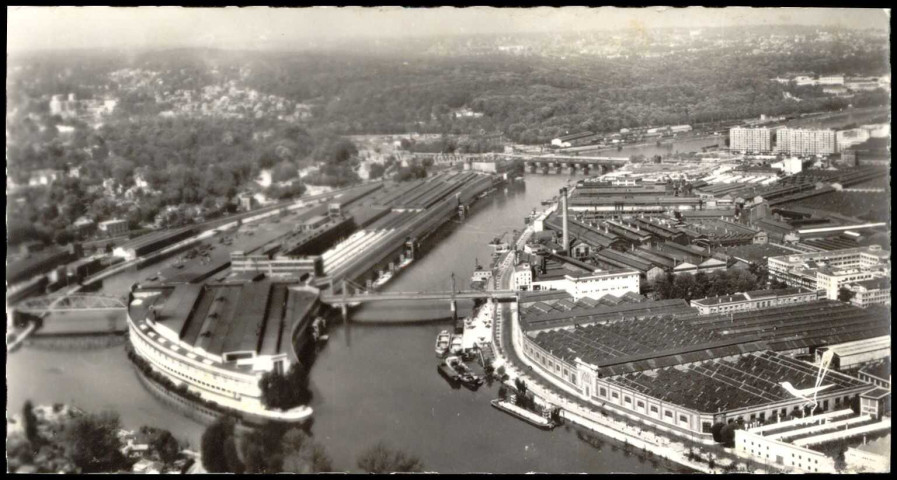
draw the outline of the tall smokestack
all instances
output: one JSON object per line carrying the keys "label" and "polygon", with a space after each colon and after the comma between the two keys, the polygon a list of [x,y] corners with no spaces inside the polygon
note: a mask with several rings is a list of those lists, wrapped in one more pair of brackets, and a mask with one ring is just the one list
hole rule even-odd
{"label": "tall smokestack", "polygon": [[563,244],[562,246],[565,251],[568,249],[570,244],[568,228],[568,217],[567,194],[567,188],[562,188],[560,191],[561,200],[562,216],[563,240]]}

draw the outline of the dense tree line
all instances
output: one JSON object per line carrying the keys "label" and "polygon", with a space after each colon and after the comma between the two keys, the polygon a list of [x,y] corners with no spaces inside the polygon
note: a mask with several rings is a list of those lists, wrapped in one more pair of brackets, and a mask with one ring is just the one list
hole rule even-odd
{"label": "dense tree line", "polygon": [[[655,292],[659,299],[683,299],[687,301],[709,297],[719,296],[767,288],[767,276],[762,270],[754,268],[754,273],[745,270],[733,269],[711,272],[712,273],[699,272],[693,275],[687,273],[674,275],[670,273],[658,280],[655,284]],[[770,283],[772,288],[783,288],[785,284],[775,281]]]}
{"label": "dense tree line", "polygon": [[[235,418],[221,417],[206,429],[202,436],[201,455],[204,468],[210,473],[280,473],[284,472],[304,474],[336,471],[326,450],[302,428],[276,422],[238,432]],[[382,441],[360,453],[357,459],[357,467],[368,473],[403,473],[422,472],[424,468],[419,458],[399,450],[392,449]]]}
{"label": "dense tree line", "polygon": [[295,362],[284,375],[275,371],[267,372],[259,379],[259,384],[262,394],[262,403],[269,408],[287,410],[294,407],[308,404],[311,399],[311,392],[309,386],[308,372],[299,364]]}

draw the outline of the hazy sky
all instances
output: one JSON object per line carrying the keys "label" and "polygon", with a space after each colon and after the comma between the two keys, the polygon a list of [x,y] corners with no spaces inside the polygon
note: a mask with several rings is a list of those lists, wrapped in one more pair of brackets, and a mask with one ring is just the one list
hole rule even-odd
{"label": "hazy sky", "polygon": [[196,8],[164,7],[114,8],[104,7],[8,7],[7,52],[40,49],[105,47],[109,48],[203,46],[249,49],[268,48],[289,48],[315,39],[328,40],[358,37],[388,37],[435,34],[539,32],[573,30],[603,30],[621,28],[646,28],[773,24],[843,26],[849,28],[888,28],[890,11],[878,9],[745,8],[708,9],[704,8],[673,9],[658,7],[636,9],[568,7],[559,8],[505,9],[477,7],[471,8],[404,9],[400,7],[366,8],[353,7],[273,8],[260,7]]}

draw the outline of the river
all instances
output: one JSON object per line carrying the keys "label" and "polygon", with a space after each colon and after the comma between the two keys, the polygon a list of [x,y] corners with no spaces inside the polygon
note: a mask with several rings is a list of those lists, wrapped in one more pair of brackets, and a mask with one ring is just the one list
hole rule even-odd
{"label": "river", "polygon": [[[315,412],[312,433],[332,457],[335,468],[355,472],[355,458],[366,448],[381,440],[419,457],[428,470],[449,473],[476,472],[514,473],[533,472],[648,473],[666,471],[634,455],[629,455],[607,438],[599,449],[579,439],[575,428],[563,427],[550,432],[541,431],[491,407],[488,401],[496,396],[497,385],[474,392],[464,389],[453,390],[437,373],[433,345],[438,331],[450,327],[448,304],[360,306],[348,328],[339,324],[330,331],[330,340],[318,356],[311,373]],[[116,409],[127,428],[151,425],[169,430],[198,449],[203,426],[168,407],[145,390],[127,361],[122,346],[105,349],[69,352],[26,347],[9,356],[7,368],[8,410],[17,411],[27,398],[36,403],[68,402],[89,411]],[[504,232],[523,229],[525,216],[572,178],[566,175],[527,175],[525,186],[511,186],[479,201],[464,220],[445,226],[438,234],[439,241],[383,288],[394,291],[449,289],[451,272],[460,288],[467,288],[477,259],[487,267],[492,257],[488,241]],[[104,294],[120,288],[123,294],[132,282],[159,268],[151,266],[140,272],[130,272],[105,282]],[[417,319],[421,322],[389,324],[362,322]],[[461,306],[461,314],[469,314],[470,304]]]}

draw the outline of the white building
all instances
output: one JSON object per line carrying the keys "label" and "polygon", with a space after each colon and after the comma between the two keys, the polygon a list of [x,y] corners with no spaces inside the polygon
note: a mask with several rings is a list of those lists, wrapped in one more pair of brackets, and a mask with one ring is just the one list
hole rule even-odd
{"label": "white building", "polygon": [[864,308],[870,305],[877,304],[890,305],[891,301],[891,287],[889,278],[882,277],[859,281],[845,286],[846,288],[854,294],[853,298],[849,301],[853,305]]}
{"label": "white building", "polygon": [[856,128],[854,129],[844,130],[836,132],[836,140],[839,151],[842,151],[851,146],[865,142],[870,138],[870,133],[867,129],[861,128]]}
{"label": "white building", "polygon": [[128,224],[127,220],[117,219],[114,219],[101,222],[98,224],[99,230],[111,236],[115,236],[125,234],[129,232]]}
{"label": "white building", "polygon": [[536,278],[532,283],[532,290],[563,290],[573,296],[573,301],[577,301],[583,297],[600,298],[608,293],[617,296],[621,296],[628,292],[640,294],[640,276],[638,271],[632,270],[621,270],[607,271],[599,270],[592,273],[567,273],[562,276],[543,278]]}
{"label": "white building", "polygon": [[882,276],[882,272],[857,269],[838,269],[824,268],[816,271],[817,283],[817,288],[826,292],[826,298],[837,301],[839,293],[841,287],[847,287],[848,284],[876,279]]}
{"label": "white building", "polygon": [[815,291],[796,287],[792,288],[773,290],[762,290],[740,293],[732,295],[695,299],[690,302],[691,306],[698,309],[701,315],[720,313],[726,313],[784,306],[790,304],[814,301],[818,299],[820,295]]}
{"label": "white building", "polygon": [[793,157],[770,164],[771,168],[781,170],[787,175],[791,175],[799,173],[802,171],[803,162],[799,158]]}
{"label": "white building", "polygon": [[838,152],[835,131],[831,130],[801,129],[792,129],[787,127],[776,130],[776,151],[793,155],[826,155]]}
{"label": "white building", "polygon": [[[890,260],[890,254],[877,245],[871,245],[867,247],[861,247],[831,251],[800,254],[786,255],[768,258],[767,263],[769,272],[772,277],[784,282],[793,287],[801,286],[813,290],[817,289],[818,280],[817,275],[818,271],[827,268],[845,270],[889,270]],[[819,285],[818,289],[826,288]]]}
{"label": "white building", "polygon": [[516,266],[512,275],[510,282],[510,290],[530,290],[533,282],[532,267],[529,263],[525,262]]}
{"label": "white building", "polygon": [[828,76],[820,76],[818,80],[818,85],[844,85],[845,81],[844,75],[830,75]]}
{"label": "white building", "polygon": [[730,129],[730,149],[735,151],[756,152],[768,152],[772,151],[772,146],[773,130],[764,127],[758,128],[735,127]]}

